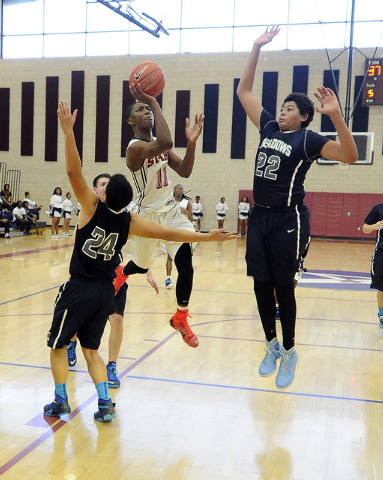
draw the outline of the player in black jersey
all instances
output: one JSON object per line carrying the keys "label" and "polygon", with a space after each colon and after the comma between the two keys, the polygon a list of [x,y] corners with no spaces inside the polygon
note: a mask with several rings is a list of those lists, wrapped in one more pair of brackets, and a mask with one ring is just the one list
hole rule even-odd
{"label": "player in black jersey", "polygon": [[[260,375],[268,376],[276,372],[276,361],[281,358],[275,385],[279,388],[287,388],[294,378],[298,354],[294,348],[296,315],[296,303],[294,289],[294,277],[310,238],[309,212],[304,203],[304,182],[306,174],[313,161],[321,156],[345,163],[354,163],[359,155],[353,139],[342,117],[336,96],[331,89],[319,87],[314,95],[322,107],[315,107],[316,112],[329,115],[339,136],[339,142],[332,141],[306,128],[314,117],[314,106],[305,94],[293,93],[285,98],[277,121],[262,106],[252,92],[256,67],[262,46],[270,42],[279,31],[279,26],[272,26],[255,41],[237,89],[238,96],[249,118],[260,131],[261,138],[256,157],[253,186],[254,206],[249,217],[246,256],[248,275],[253,277],[255,295],[266,339],[266,354],[259,368]],[[274,287],[278,298],[283,339],[283,345],[279,344],[276,334]]]}
{"label": "player in black jersey", "polygon": [[101,200],[87,184],[81,169],[81,162],[76,146],[73,129],[77,114],[77,109],[72,115],[66,101],[60,101],[58,115],[64,135],[66,169],[74,194],[81,205],[73,251],[70,263],[70,279],[61,286],[56,299],[52,324],[47,336],[47,344],[51,348],[50,357],[51,367],[55,385],[55,400],[44,407],[44,413],[49,416],[61,416],[71,412],[68,400],[66,383],[68,374],[67,347],[72,337],[77,333],[88,368],[98,394],[98,411],[93,415],[97,421],[109,422],[116,416],[113,404],[109,396],[106,367],[98,352],[100,342],[108,316],[113,312],[115,289],[113,283],[117,259],[123,246],[131,235],[185,243],[191,242],[222,241],[236,238],[236,232],[224,234],[217,230],[204,234],[178,229],[169,229],[133,213],[120,211],[132,201],[132,189],[124,174],[114,174],[105,187]]}
{"label": "player in black jersey", "polygon": [[370,288],[377,290],[378,316],[379,324],[379,328],[382,334],[383,332],[383,238],[382,234],[383,222],[383,203],[379,203],[373,207],[364,220],[363,231],[364,233],[369,234],[376,230],[376,239],[375,248],[372,256],[371,265],[371,283]]}

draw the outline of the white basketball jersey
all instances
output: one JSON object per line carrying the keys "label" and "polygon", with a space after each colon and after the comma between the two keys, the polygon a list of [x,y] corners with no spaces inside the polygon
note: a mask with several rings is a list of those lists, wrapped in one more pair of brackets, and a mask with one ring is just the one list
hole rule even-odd
{"label": "white basketball jersey", "polygon": [[[171,188],[171,182],[168,175],[168,153],[166,152],[153,158],[145,159],[140,170],[133,172],[129,169],[133,178],[133,182],[137,192],[132,211],[136,213],[140,213],[165,212],[169,210],[169,206],[174,204],[173,192]],[[132,139],[129,144],[128,148],[132,143],[142,140],[136,139]]]}

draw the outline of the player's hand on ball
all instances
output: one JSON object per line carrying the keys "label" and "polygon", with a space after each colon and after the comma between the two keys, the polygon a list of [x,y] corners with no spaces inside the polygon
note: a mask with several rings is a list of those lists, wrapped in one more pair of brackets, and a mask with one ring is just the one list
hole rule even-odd
{"label": "player's hand on ball", "polygon": [[134,84],[130,84],[129,88],[132,95],[137,101],[148,104],[152,103],[155,99],[155,97],[149,95],[143,92],[140,84],[139,83],[135,85]]}

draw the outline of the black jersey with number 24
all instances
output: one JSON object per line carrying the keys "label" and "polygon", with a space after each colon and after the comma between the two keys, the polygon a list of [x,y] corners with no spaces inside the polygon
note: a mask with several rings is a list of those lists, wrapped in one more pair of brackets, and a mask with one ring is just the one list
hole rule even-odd
{"label": "black jersey with number 24", "polygon": [[129,212],[115,212],[111,210],[100,200],[99,200],[94,214],[90,221],[81,229],[77,228],[74,247],[69,270],[72,277],[97,278],[115,278],[115,269],[120,262],[119,255],[128,238],[131,216]]}
{"label": "black jersey with number 24", "polygon": [[253,187],[254,200],[256,204],[271,207],[282,207],[296,205],[302,203],[305,195],[304,182],[307,172],[311,166],[313,161],[320,157],[321,148],[330,140],[315,132],[303,128],[293,132],[280,132],[278,123],[271,114],[263,109],[260,120],[260,132],[261,138],[256,157]]}

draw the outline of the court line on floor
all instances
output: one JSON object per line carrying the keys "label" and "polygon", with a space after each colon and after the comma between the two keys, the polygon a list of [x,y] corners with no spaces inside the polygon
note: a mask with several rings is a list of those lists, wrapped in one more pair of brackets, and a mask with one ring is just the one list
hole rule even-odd
{"label": "court line on floor", "polygon": [[68,243],[70,244],[61,245],[57,245],[49,247],[39,248],[31,250],[25,250],[17,252],[13,252],[0,255],[0,259],[18,256],[27,255],[43,252],[51,250],[57,250],[63,248],[73,247],[72,243]]}
{"label": "court line on floor", "polygon": [[[325,398],[339,400],[355,401],[371,403],[383,403],[383,401],[379,401],[370,399],[361,399],[345,397],[338,397],[323,395],[308,394],[293,392],[258,389],[247,387],[240,387],[216,384],[207,384],[196,382],[177,381],[173,380],[134,376],[128,375],[132,370],[143,362],[176,335],[179,335],[177,331],[173,332],[151,349],[135,361],[118,375],[119,379],[123,377],[177,383],[223,388],[252,391],[266,393],[273,393],[300,396],[305,396],[319,398]],[[6,472],[39,446],[68,422],[57,418],[57,423],[51,424],[48,430],[8,461],[4,465],[0,466],[0,475]],[[96,393],[79,405],[71,414],[65,417],[71,419],[87,407],[92,402],[98,397]],[[28,423],[33,425],[34,422],[45,418],[41,412],[40,414],[33,418]],[[202,325],[217,322],[204,322]],[[47,367],[38,367],[41,368],[49,368]],[[223,320],[226,322],[231,320]]]}
{"label": "court line on floor", "polygon": [[304,393],[300,392],[294,392],[283,390],[273,390],[257,388],[236,386],[219,384],[212,384],[200,382],[167,379],[127,375],[126,378],[163,382],[196,386],[212,387],[217,388],[231,389],[243,391],[278,394],[296,396],[308,397],[326,399],[351,401],[381,404],[383,404],[383,400],[365,399],[361,398],[343,397],[328,395]]}
{"label": "court line on floor", "polygon": [[[0,476],[6,472],[39,446],[46,440],[52,436],[55,432],[67,424],[67,422],[58,418],[58,423],[54,423],[48,430],[8,461],[4,465],[0,466]],[[175,330],[157,345],[152,348],[121,373],[118,377],[124,376],[158,350],[163,345],[178,333]],[[97,394],[94,394],[79,406],[70,414],[64,417],[71,419],[87,407],[92,402],[97,398]],[[44,415],[42,413],[29,421],[29,423],[33,422]]]}

